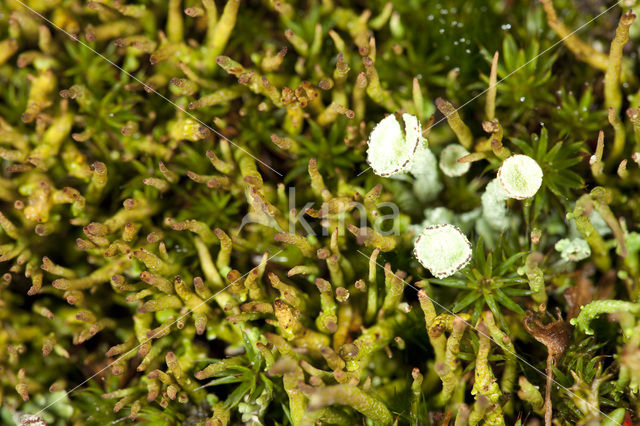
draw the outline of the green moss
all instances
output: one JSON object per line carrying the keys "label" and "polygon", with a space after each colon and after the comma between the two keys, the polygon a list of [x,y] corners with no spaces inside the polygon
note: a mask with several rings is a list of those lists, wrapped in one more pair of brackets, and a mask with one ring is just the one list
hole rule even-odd
{"label": "green moss", "polygon": [[[640,260],[637,239],[640,216],[638,153],[640,147],[637,45],[639,34],[630,2],[611,8],[604,2],[463,0],[419,1],[131,0],[6,0],[0,6],[0,423],[19,424],[39,418],[51,425],[97,425],[127,421],[157,425],[294,424],[518,424],[524,419],[544,419],[546,424],[627,424],[638,421]],[[367,144],[373,128],[389,114],[405,115],[423,133],[415,147],[430,150],[420,172],[385,179],[367,166]],[[427,225],[456,225],[471,244],[471,260],[434,277],[413,256],[415,241]],[[543,172],[542,183],[531,198],[502,196],[498,172],[505,159],[518,154],[531,157]],[[426,254],[446,251],[446,240],[419,247]],[[388,146],[377,140],[376,157],[384,162]],[[582,251],[565,245],[582,241]]]}

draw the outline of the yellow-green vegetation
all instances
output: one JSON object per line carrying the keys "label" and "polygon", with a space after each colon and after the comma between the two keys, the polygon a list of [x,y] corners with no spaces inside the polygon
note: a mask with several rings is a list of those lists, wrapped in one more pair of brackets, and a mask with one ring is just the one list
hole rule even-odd
{"label": "yellow-green vegetation", "polygon": [[638,1],[518,0],[370,0],[0,0],[0,424],[100,425],[111,424],[194,425],[393,425],[630,425],[640,420],[640,98]]}

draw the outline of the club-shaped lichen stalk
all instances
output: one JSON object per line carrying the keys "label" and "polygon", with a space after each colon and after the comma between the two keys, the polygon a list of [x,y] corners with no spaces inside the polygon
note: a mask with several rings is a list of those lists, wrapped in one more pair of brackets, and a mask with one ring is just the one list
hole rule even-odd
{"label": "club-shaped lichen stalk", "polygon": [[433,274],[436,278],[444,278],[453,274],[467,265],[471,258],[472,251],[470,242],[460,229],[453,225],[447,224],[426,227],[415,241],[414,254],[421,264]]}

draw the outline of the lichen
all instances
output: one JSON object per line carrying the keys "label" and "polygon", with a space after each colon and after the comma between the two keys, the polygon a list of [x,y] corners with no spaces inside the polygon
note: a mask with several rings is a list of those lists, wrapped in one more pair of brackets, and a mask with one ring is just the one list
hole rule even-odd
{"label": "lichen", "polygon": [[336,1],[252,0],[8,0],[0,3],[0,424],[98,425],[123,423],[161,425],[472,424],[637,424],[640,381],[640,194],[640,82],[638,78],[636,2],[572,2],[557,0]]}

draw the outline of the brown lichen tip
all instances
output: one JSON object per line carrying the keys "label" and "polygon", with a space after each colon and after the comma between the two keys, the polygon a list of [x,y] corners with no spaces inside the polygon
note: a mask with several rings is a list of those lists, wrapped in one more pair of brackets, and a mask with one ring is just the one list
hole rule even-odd
{"label": "brown lichen tip", "polygon": [[348,290],[346,288],[342,287],[338,287],[335,292],[336,294],[336,300],[341,303],[345,303],[348,301],[350,294]]}
{"label": "brown lichen tip", "polygon": [[19,417],[19,425],[22,426],[46,426],[47,424],[43,419],[36,415],[28,414],[24,414]]}

